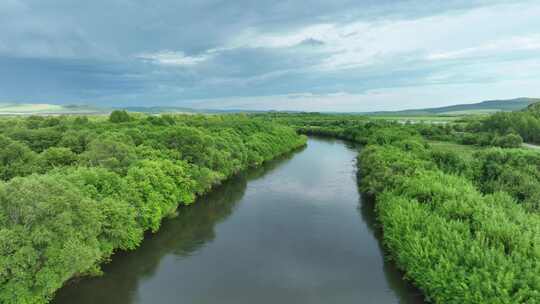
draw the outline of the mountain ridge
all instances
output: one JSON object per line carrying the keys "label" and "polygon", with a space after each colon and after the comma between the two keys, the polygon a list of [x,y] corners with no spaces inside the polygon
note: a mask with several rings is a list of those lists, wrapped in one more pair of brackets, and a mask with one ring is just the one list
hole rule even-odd
{"label": "mountain ridge", "polygon": [[[62,105],[39,103],[34,104],[28,103],[21,104],[13,103],[0,103],[0,115],[60,115],[64,114],[73,115],[96,114],[107,114],[116,109],[153,114],[166,113],[214,114],[243,113],[292,112],[290,113],[309,112],[307,111],[287,111],[265,110],[210,109],[197,109],[179,106],[137,106],[115,107],[104,107],[80,104]],[[527,108],[529,105],[540,102],[540,98],[519,97],[521,98],[489,100],[468,104],[458,104],[440,107],[401,110],[395,111],[353,112],[338,112],[343,113],[376,116],[387,116],[391,115],[398,116],[439,115],[451,115],[482,114],[491,113],[499,111],[515,111]],[[327,112],[330,113],[339,113],[337,112]]]}
{"label": "mountain ridge", "polygon": [[447,106],[430,108],[410,109],[395,111],[387,111],[367,112],[364,114],[373,115],[428,115],[475,114],[471,112],[484,113],[489,113],[499,111],[513,111],[525,109],[530,105],[535,103],[540,102],[540,98],[520,97],[521,98],[488,100],[469,104],[459,104]]}

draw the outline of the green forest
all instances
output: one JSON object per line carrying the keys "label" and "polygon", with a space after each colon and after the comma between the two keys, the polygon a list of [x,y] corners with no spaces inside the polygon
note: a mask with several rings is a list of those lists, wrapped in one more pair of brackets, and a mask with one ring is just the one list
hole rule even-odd
{"label": "green forest", "polygon": [[177,207],[191,204],[198,197],[233,175],[305,145],[308,135],[332,137],[360,144],[357,163],[359,188],[363,194],[375,200],[375,209],[388,256],[431,303],[540,303],[540,151],[523,147],[523,143],[540,143],[540,107],[536,103],[521,111],[466,117],[446,123],[413,123],[383,120],[357,115],[306,113],[274,113],[214,115],[152,115],[114,111],[108,116],[49,116],[3,117],[0,123],[0,303],[47,303],[66,282],[80,277],[101,275],[101,264],[108,262],[116,251],[137,249],[146,234],[157,232],[163,219],[181,212]]}
{"label": "green forest", "polygon": [[255,120],[243,115],[167,115],[155,116],[115,111],[109,116],[57,116],[4,117],[0,121],[0,231],[0,303],[47,303],[58,289],[70,280],[83,276],[101,275],[100,265],[109,260],[115,251],[136,249],[140,244],[145,233],[158,231],[162,219],[175,215],[179,206],[192,204],[196,198],[232,175],[305,145],[306,139],[287,126]]}
{"label": "green forest", "polygon": [[375,199],[375,209],[383,234],[383,241],[390,258],[404,273],[405,277],[421,290],[429,302],[438,303],[540,303],[540,150],[522,148],[523,141],[536,143],[540,128],[540,108],[535,104],[522,111],[467,118],[447,124],[401,123],[335,115],[298,114],[293,116],[275,114],[265,119],[293,126],[302,134],[335,137],[363,144],[358,156],[359,187],[364,194]]}

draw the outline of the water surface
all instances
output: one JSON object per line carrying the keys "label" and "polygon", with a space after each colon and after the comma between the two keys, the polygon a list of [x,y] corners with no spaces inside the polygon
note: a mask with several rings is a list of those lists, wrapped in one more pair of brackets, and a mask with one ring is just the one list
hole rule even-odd
{"label": "water surface", "polygon": [[307,148],[231,179],[210,194],[199,199],[194,205],[180,209],[178,217],[165,221],[158,233],[148,236],[140,248],[134,251],[115,255],[111,263],[104,266],[105,275],[98,278],[83,279],[61,289],[54,300],[54,304],[102,304],[229,303],[233,304],[273,303],[422,303],[421,294],[401,279],[401,274],[384,258],[371,202],[362,199],[356,186],[355,148],[341,141],[316,138],[310,138]]}

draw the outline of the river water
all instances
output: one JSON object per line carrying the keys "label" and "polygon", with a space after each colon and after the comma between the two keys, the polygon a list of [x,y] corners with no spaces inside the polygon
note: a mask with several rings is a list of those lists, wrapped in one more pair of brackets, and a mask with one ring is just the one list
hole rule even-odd
{"label": "river water", "polygon": [[164,221],[159,233],[147,236],[141,247],[133,251],[116,254],[110,263],[104,266],[103,277],[82,279],[61,289],[54,300],[54,304],[123,304],[146,303],[150,304],[181,303],[191,304],[294,303],[423,303],[419,292],[401,279],[402,275],[385,259],[371,201],[362,199],[357,189],[355,161],[356,149],[343,141],[317,138],[310,138],[306,148],[235,177],[200,199],[192,206],[180,208],[178,217]]}

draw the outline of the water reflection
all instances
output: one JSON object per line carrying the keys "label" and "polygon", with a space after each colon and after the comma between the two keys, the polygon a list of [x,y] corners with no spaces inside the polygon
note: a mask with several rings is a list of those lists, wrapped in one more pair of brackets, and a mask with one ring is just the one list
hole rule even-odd
{"label": "water reflection", "polygon": [[140,248],[132,252],[119,253],[104,267],[105,275],[99,278],[83,279],[60,290],[54,302],[58,304],[76,303],[81,304],[190,303],[256,303],[260,304],[289,303],[377,303],[421,303],[421,297],[416,290],[401,279],[401,275],[384,257],[381,244],[380,231],[376,226],[372,203],[361,198],[356,185],[355,157],[357,147],[338,140],[311,138],[307,148],[233,178],[189,207],[181,208],[176,218],[165,221],[159,232],[148,236]]}
{"label": "water reflection", "polygon": [[296,153],[301,152],[303,148],[294,152],[270,161],[259,167],[251,169],[232,178],[216,188],[210,193],[198,199],[196,203],[188,207],[183,207],[178,210],[178,216],[164,221],[158,233],[152,234],[147,234],[143,243],[138,249],[128,252],[120,252],[114,255],[111,262],[103,267],[104,275],[96,278],[85,278],[72,282],[57,293],[53,303],[58,304],[93,304],[97,303],[104,304],[108,303],[121,304],[136,303],[138,284],[148,278],[153,276],[164,256],[172,254],[180,258],[190,256],[216,238],[215,226],[232,214],[238,202],[244,195],[248,182],[256,180],[275,168],[288,162]]}
{"label": "water reflection", "polygon": [[[409,282],[403,280],[403,274],[388,257],[384,259],[383,270],[386,278],[391,288],[399,299],[399,303],[416,303],[418,304],[425,303],[423,294]],[[358,211],[361,216],[363,221],[376,239],[380,251],[384,253],[384,248],[382,232],[382,228],[376,220],[375,203],[374,198],[371,196],[361,194],[360,201],[358,207]]]}

